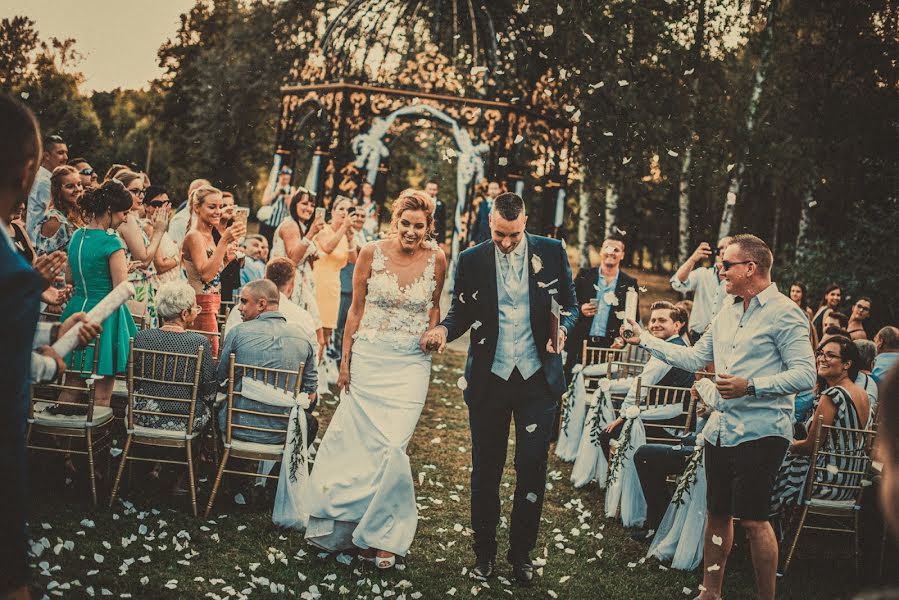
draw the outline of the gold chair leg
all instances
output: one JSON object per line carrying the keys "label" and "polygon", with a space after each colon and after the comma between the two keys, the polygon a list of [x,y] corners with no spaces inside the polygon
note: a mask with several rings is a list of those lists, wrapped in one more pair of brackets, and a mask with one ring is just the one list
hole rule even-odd
{"label": "gold chair leg", "polygon": [[798,524],[787,554],[781,574],[785,575],[792,560],[799,537],[807,515],[808,510],[808,506],[803,506]]}
{"label": "gold chair leg", "polygon": [[93,435],[91,429],[87,427],[86,434],[86,438],[88,465],[88,474],[90,482],[93,505],[96,506],[98,502],[97,494],[96,477],[94,467],[93,442]]}
{"label": "gold chair leg", "polygon": [[128,454],[132,441],[132,434],[129,434],[121,456],[119,465],[117,470],[117,474],[113,485],[109,503],[109,506],[112,507],[121,481],[127,460]]}
{"label": "gold chair leg", "polygon": [[230,448],[224,448],[221,462],[217,472],[216,476],[204,516],[204,518],[208,518],[211,512],[212,507],[222,479],[223,475],[230,453]]}
{"label": "gold chair leg", "polygon": [[194,475],[194,470],[192,446],[192,440],[188,440],[186,446],[186,450],[188,473],[191,500],[193,516],[196,518],[198,515],[197,511],[196,490]]}

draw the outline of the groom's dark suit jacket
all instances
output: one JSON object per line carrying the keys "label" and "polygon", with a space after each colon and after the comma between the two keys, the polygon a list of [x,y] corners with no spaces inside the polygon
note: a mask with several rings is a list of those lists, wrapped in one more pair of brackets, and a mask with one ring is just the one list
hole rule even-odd
{"label": "groom's dark suit jacket", "polygon": [[[448,342],[460,337],[478,321],[480,325],[471,330],[471,341],[465,371],[467,385],[464,394],[467,403],[481,395],[490,376],[498,339],[499,325],[497,280],[495,254],[498,250],[491,239],[463,252],[459,256],[451,308],[441,324],[448,330]],[[550,335],[551,298],[555,298],[562,311],[561,323],[570,334],[577,319],[578,311],[570,266],[561,242],[545,237],[526,234],[528,243],[527,270],[529,278],[530,320],[533,335],[544,373],[552,393],[559,397],[566,391],[561,354],[546,352],[546,345]],[[535,256],[539,257],[540,269],[535,268]]]}

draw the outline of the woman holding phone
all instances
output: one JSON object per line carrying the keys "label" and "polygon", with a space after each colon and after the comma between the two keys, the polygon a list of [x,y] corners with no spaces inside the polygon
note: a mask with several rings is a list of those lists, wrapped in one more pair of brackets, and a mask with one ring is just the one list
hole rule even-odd
{"label": "woman holding phone", "polygon": [[336,196],[331,209],[331,219],[314,238],[320,257],[313,267],[316,289],[316,299],[320,313],[325,343],[329,345],[332,331],[336,327],[340,300],[340,270],[349,262],[356,263],[357,249],[355,241],[355,231],[351,226],[351,220],[347,218],[348,212],[352,206],[352,200],[343,196]]}
{"label": "woman holding phone", "polygon": [[314,196],[304,188],[299,188],[289,201],[289,211],[290,219],[285,219],[275,232],[272,248],[272,257],[286,256],[292,260],[296,266],[296,278],[291,300],[310,313],[316,325],[320,356],[326,341],[322,329],[322,322],[316,298],[315,287],[312,264],[318,258],[318,248],[313,238],[324,228],[323,208],[316,209]]}
{"label": "woman holding phone", "polygon": [[[238,224],[233,224],[226,229],[217,242],[213,239],[213,230],[217,228],[222,218],[222,192],[216,188],[204,185],[194,190],[191,194],[189,200],[192,210],[191,220],[182,247],[182,263],[189,283],[197,293],[196,300],[202,311],[193,324],[197,330],[213,333],[218,333],[218,324],[216,319],[221,303],[221,286],[220,275],[225,266],[236,258],[237,242],[245,233],[245,228]],[[219,340],[217,336],[209,336],[214,356],[218,355]]]}

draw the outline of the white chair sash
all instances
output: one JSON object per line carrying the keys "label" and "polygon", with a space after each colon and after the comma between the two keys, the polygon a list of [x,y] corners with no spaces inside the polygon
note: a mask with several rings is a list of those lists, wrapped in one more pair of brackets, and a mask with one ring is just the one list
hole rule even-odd
{"label": "white chair sash", "polygon": [[647,553],[647,557],[654,557],[663,562],[671,561],[671,567],[679,570],[692,571],[698,567],[702,561],[703,551],[703,541],[706,522],[706,480],[703,456],[704,450],[704,437],[700,434],[697,438],[697,447],[690,459],[684,472],[679,478],[676,492],[663,518]]}
{"label": "white chair sash", "polygon": [[620,514],[622,524],[626,527],[641,527],[646,519],[646,503],[638,477],[634,460],[634,455],[637,449],[646,443],[645,431],[638,407],[630,407],[625,413],[626,420],[618,439],[616,453],[609,470],[608,488],[605,498],[606,517],[614,518]]}
{"label": "white chair sash", "polygon": [[610,387],[605,385],[605,389],[598,389],[588,403],[588,407],[580,443],[574,465],[572,469],[571,480],[575,487],[580,488],[595,480],[603,490],[607,486],[608,462],[600,444],[599,435],[615,418],[611,402]]}
{"label": "white chair sash", "polygon": [[570,462],[575,461],[583,432],[587,409],[587,396],[580,365],[576,365],[573,371],[573,379],[563,399],[560,434],[556,445],[555,454],[563,461]]}

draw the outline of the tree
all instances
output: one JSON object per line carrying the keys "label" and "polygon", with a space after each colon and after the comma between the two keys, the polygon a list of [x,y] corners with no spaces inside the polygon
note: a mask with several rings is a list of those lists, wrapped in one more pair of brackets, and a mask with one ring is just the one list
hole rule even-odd
{"label": "tree", "polygon": [[32,59],[32,55],[38,46],[38,34],[34,29],[34,22],[26,17],[16,16],[11,19],[5,18],[0,21],[0,89],[9,90],[19,86],[25,76]]}

